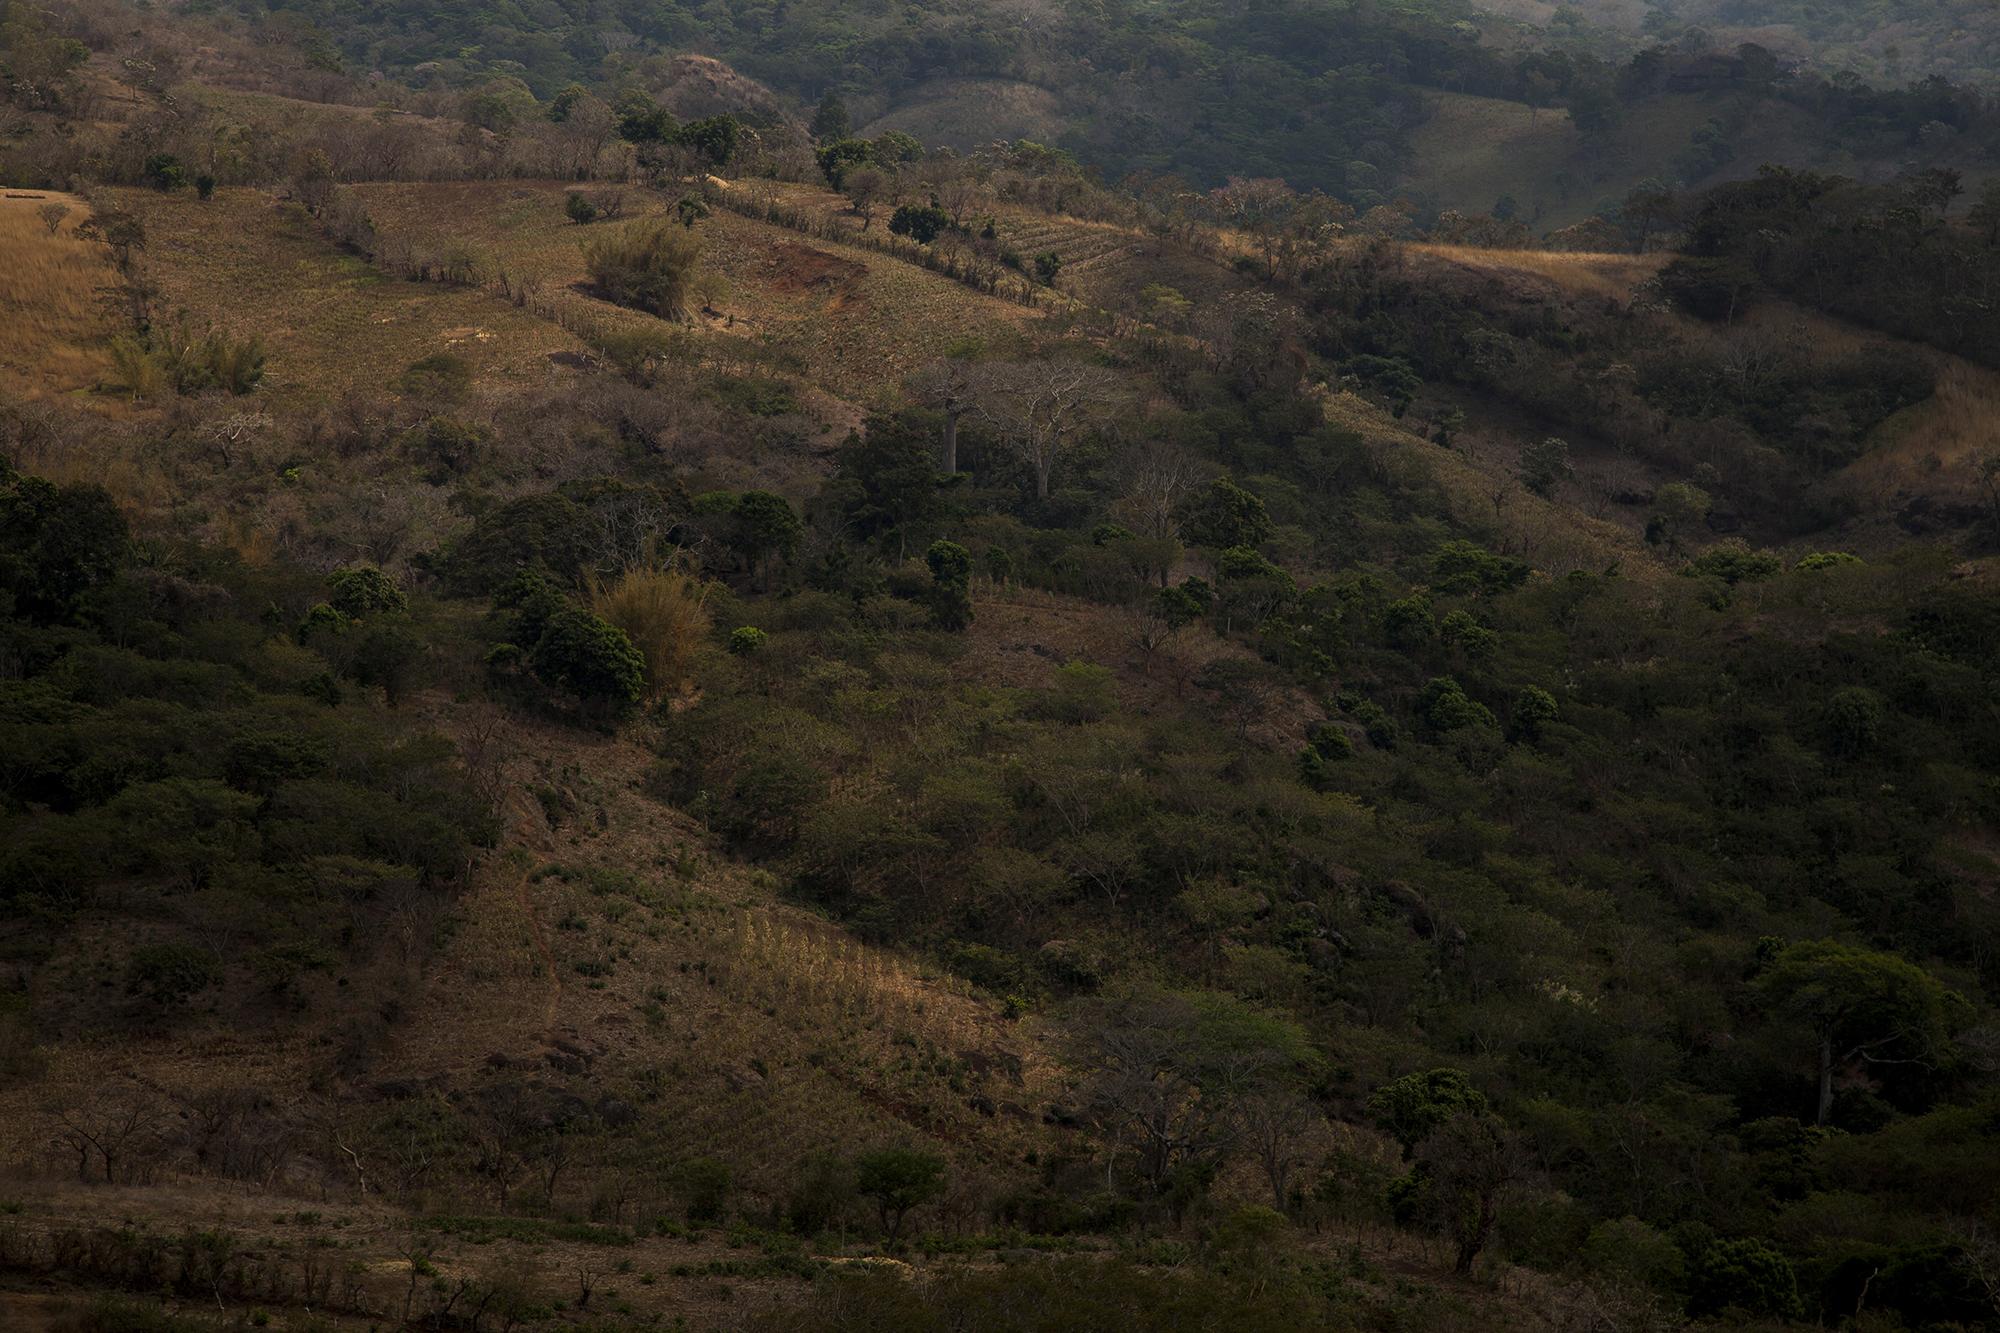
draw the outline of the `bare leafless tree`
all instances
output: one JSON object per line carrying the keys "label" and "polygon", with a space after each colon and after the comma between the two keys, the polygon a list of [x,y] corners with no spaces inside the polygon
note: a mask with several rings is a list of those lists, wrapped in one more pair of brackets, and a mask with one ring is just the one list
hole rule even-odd
{"label": "bare leafless tree", "polygon": [[1081,436],[1107,417],[1119,398],[1117,379],[1108,371],[1075,359],[990,362],[982,368],[976,409],[1034,470],[1037,499],[1048,499],[1053,468]]}
{"label": "bare leafless tree", "polygon": [[51,1108],[59,1128],[54,1141],[75,1155],[79,1180],[92,1181],[94,1164],[104,1183],[127,1184],[142,1179],[156,1163],[172,1115],[164,1098],[130,1077],[113,1079],[86,1094],[63,1099]]}
{"label": "bare leafless tree", "polygon": [[1114,507],[1118,517],[1145,536],[1172,540],[1177,534],[1174,512],[1184,498],[1205,480],[1209,470],[1195,455],[1177,446],[1159,441],[1139,441],[1126,446],[1116,458],[1123,494]]}
{"label": "bare leafless tree", "polygon": [[1292,1176],[1305,1159],[1303,1151],[1309,1131],[1322,1119],[1319,1109],[1308,1099],[1293,1088],[1279,1085],[1259,1088],[1239,1101],[1238,1112],[1245,1139],[1272,1191],[1273,1207],[1287,1213]]}

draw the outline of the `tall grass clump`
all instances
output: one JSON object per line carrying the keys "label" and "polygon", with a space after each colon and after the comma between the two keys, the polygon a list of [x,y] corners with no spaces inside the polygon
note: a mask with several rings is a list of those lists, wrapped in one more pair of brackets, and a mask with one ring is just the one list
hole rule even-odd
{"label": "tall grass clump", "polygon": [[670,567],[644,567],[629,569],[608,583],[592,575],[587,586],[591,611],[624,632],[644,658],[650,696],[656,698],[678,691],[689,677],[694,658],[710,626],[711,618],[706,603],[709,586],[681,569]]}
{"label": "tall grass clump", "polygon": [[237,396],[254,392],[263,378],[265,354],[261,340],[254,335],[240,340],[213,328],[198,331],[185,317],[170,324],[156,326],[140,337],[116,337],[110,345],[114,379],[133,399],[152,399],[170,394],[191,395],[214,389]]}
{"label": "tall grass clump", "polygon": [[638,219],[610,233],[583,241],[583,256],[592,281],[613,302],[645,311],[661,318],[684,322],[689,316],[689,300],[701,245],[691,230],[664,216]]}

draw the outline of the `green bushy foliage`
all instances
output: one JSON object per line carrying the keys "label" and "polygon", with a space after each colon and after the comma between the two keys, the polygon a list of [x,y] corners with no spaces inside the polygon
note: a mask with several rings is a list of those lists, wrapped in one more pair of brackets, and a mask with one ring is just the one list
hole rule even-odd
{"label": "green bushy foliage", "polygon": [[394,579],[379,569],[367,566],[353,566],[337,570],[327,578],[328,604],[350,619],[363,620],[380,613],[395,613],[407,610],[407,597]]}
{"label": "green bushy foliage", "polygon": [[1706,1248],[1694,1262],[1690,1276],[1689,1312],[1698,1316],[1715,1316],[1734,1311],[1754,1317],[1800,1318],[1804,1312],[1792,1264],[1760,1239],[1719,1240]]}
{"label": "green bushy foliage", "polygon": [[907,204],[897,207],[888,224],[892,233],[907,236],[919,243],[928,245],[951,226],[950,215],[935,204],[921,206]]}
{"label": "green bushy foliage", "polygon": [[626,634],[599,617],[577,607],[565,607],[548,616],[528,653],[528,664],[539,679],[591,706],[604,708],[615,716],[630,710],[642,699],[645,688],[644,659]]}
{"label": "green bushy foliage", "polygon": [[124,518],[106,490],[92,485],[57,486],[43,479],[18,475],[0,459],[0,592],[9,600],[1,609],[44,623],[72,619],[87,596],[109,582],[129,550],[129,534]]}

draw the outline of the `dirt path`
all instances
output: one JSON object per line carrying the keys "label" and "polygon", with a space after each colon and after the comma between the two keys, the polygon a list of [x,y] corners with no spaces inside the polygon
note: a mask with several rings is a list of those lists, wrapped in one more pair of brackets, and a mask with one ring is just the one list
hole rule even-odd
{"label": "dirt path", "polygon": [[[548,979],[548,995],[543,1008],[542,1037],[546,1041],[554,1034],[564,990],[558,964],[535,906],[530,888],[536,858],[531,856],[521,868],[514,887],[514,892],[529,927],[533,950]],[[510,792],[506,801],[510,822],[516,832],[512,844],[524,850],[536,850],[536,816],[522,793],[517,789]]]}

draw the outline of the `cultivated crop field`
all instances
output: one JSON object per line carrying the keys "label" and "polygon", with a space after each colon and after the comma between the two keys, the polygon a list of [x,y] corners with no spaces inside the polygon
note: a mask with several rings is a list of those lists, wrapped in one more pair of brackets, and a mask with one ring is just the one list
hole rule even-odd
{"label": "cultivated crop field", "polygon": [[[1203,257],[1123,225],[1043,212],[1018,203],[981,204],[979,217],[991,216],[998,244],[1013,255],[1023,274],[1032,273],[1036,255],[1053,252],[1061,261],[1055,294],[1106,310],[1145,318],[1141,293],[1153,284],[1173,288],[1198,308],[1251,286],[1225,263]],[[810,214],[820,225],[860,234],[864,224],[843,196],[809,185],[759,182],[755,189],[766,192],[786,206]],[[891,208],[884,205],[869,230],[884,231]]]}

